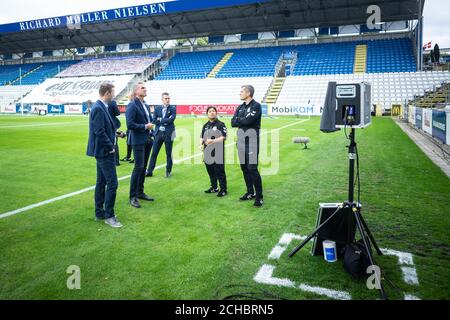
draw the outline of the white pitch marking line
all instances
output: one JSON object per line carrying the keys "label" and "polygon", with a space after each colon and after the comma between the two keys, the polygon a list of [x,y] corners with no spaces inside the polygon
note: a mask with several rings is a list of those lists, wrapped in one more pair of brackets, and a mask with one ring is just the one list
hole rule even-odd
{"label": "white pitch marking line", "polygon": [[[410,253],[398,251],[390,249],[379,249],[386,255],[396,256],[401,267],[405,283],[412,285],[418,285],[419,283],[413,259],[413,255]],[[274,285],[288,287],[297,287],[293,281],[285,278],[277,278],[272,276],[275,269],[275,266],[264,264],[257,273],[254,278],[254,281],[264,284]],[[306,239],[306,237],[291,233],[284,233],[281,237],[277,245],[273,248],[268,256],[268,259],[278,260],[286,249],[293,239],[302,240]],[[319,287],[314,287],[304,284],[300,284],[298,287],[301,290],[327,296],[334,299],[347,300],[351,299],[350,293]],[[405,294],[404,297],[405,300],[419,300],[421,299],[413,295]]]}
{"label": "white pitch marking line", "polygon": [[410,253],[402,252],[394,250],[388,249],[381,249],[382,253],[388,255],[392,255],[397,256],[399,260],[399,264],[412,265],[414,265],[413,258],[412,254]]}
{"label": "white pitch marking line", "polygon": [[302,284],[298,287],[303,291],[315,293],[320,295],[324,295],[331,298],[338,300],[350,300],[352,299],[350,294],[346,292],[340,291],[319,287],[314,287],[303,284]]}
{"label": "white pitch marking line", "polygon": [[307,238],[306,237],[290,233],[286,233],[282,235],[278,244],[280,245],[287,246],[290,244],[293,239],[299,240],[303,240]]}
{"label": "white pitch marking line", "polygon": [[293,239],[299,240],[303,240],[307,238],[305,237],[290,233],[286,233],[284,234],[283,234],[278,243],[272,250],[268,257],[268,259],[279,259],[284,252],[287,248],[287,246],[291,243]]}
{"label": "white pitch marking line", "polygon": [[342,300],[351,300],[351,296],[348,292],[334,290],[320,287],[315,287],[304,284],[296,285],[295,282],[285,278],[279,278],[273,277],[273,273],[275,269],[275,266],[264,264],[257,273],[254,277],[254,281],[263,284],[273,285],[292,288],[300,289],[300,290],[326,296],[333,299]]}
{"label": "white pitch marking line", "polygon": [[279,286],[295,288],[295,284],[292,280],[286,279],[276,278],[272,276],[275,269],[275,266],[264,264],[257,273],[254,278],[255,281],[259,283]]}
{"label": "white pitch marking line", "polygon": [[419,284],[418,278],[415,266],[413,260],[413,256],[411,253],[403,252],[398,251],[389,249],[381,249],[382,253],[386,255],[396,256],[398,258],[399,266],[400,264],[404,280],[408,284],[415,285]]}
{"label": "white pitch marking line", "polygon": [[418,285],[419,283],[416,271],[417,270],[413,267],[401,267],[402,272],[404,277],[404,281],[409,284],[412,285]]}
{"label": "white pitch marking line", "polygon": [[[95,189],[95,185],[90,187],[86,188],[67,194],[63,195],[30,205],[28,206],[11,211],[1,214],[0,215],[0,219],[2,219],[20,213],[39,207],[61,200],[81,194]],[[273,129],[267,132],[264,132],[262,135],[268,134],[274,131],[278,131],[303,122],[309,121],[309,119],[304,119],[281,127],[276,129]],[[179,162],[183,162],[202,155],[202,153],[198,153],[191,156],[178,160],[173,160]],[[119,181],[127,179],[131,177],[131,175],[129,175],[118,178]],[[163,164],[156,167],[155,166],[155,170],[162,168],[166,166],[166,164]],[[226,147],[230,146],[235,145],[234,141],[233,143],[226,144]]]}
{"label": "white pitch marking line", "polygon": [[283,246],[276,245],[272,250],[268,257],[269,261],[271,259],[275,259],[275,260],[279,259],[286,249],[286,247],[281,247]]}
{"label": "white pitch marking line", "polygon": [[404,295],[404,300],[421,300],[421,299],[413,295],[407,294]]}

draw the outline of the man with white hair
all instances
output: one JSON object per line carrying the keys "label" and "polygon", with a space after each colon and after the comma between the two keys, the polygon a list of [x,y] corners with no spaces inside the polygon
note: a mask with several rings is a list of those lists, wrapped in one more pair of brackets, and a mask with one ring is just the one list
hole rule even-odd
{"label": "man with white hair", "polygon": [[154,201],[154,199],[146,194],[144,192],[145,171],[153,144],[153,134],[152,130],[154,126],[152,123],[152,116],[148,107],[144,101],[147,91],[145,84],[139,81],[136,85],[130,98],[131,98],[126,110],[126,119],[127,127],[129,130],[129,142],[133,149],[135,165],[131,176],[129,200],[130,205],[136,208],[140,208],[141,207],[139,199],[147,201]]}

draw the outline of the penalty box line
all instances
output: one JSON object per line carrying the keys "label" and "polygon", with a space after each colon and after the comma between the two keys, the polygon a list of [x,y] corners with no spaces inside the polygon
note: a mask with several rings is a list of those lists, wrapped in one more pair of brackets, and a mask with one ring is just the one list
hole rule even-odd
{"label": "penalty box line", "polygon": [[[86,192],[91,191],[95,189],[95,185],[90,187],[86,188],[70,193],[53,198],[43,201],[21,208],[11,211],[0,214],[0,219],[6,218],[11,216],[31,210],[35,208],[43,206],[58,201],[79,195]],[[311,119],[305,119],[286,125],[276,129],[273,129],[267,132],[265,132],[261,135],[266,135],[270,133],[275,131],[279,131],[284,129],[310,120]],[[174,160],[174,163],[177,163],[186,161],[202,155],[204,153],[198,153],[191,156],[178,160]],[[120,181],[127,179],[131,177],[131,175],[126,175],[117,179]],[[167,165],[162,163],[162,165],[156,166],[155,169],[156,170],[163,168]],[[230,146],[235,145],[235,142],[226,144],[226,147]]]}

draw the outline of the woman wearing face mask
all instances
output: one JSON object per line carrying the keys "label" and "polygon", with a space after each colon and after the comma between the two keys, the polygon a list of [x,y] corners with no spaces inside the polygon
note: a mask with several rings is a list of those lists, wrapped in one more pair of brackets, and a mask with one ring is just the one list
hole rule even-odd
{"label": "woman wearing face mask", "polygon": [[[204,160],[210,180],[210,188],[204,191],[207,193],[217,193],[218,198],[227,195],[227,186],[225,170],[224,155],[224,141],[226,140],[227,132],[225,124],[219,120],[218,120],[216,107],[211,106],[207,108],[208,122],[203,126],[200,141],[200,147],[204,153]],[[218,188],[218,183],[219,181],[220,191]]]}

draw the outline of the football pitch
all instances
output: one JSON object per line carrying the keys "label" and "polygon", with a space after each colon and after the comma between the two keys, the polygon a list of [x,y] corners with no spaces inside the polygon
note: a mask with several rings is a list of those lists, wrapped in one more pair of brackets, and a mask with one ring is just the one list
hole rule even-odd
{"label": "football pitch", "polygon": [[[164,178],[164,149],[160,153],[154,176],[145,180],[145,191],[157,201],[143,203],[140,210],[128,205],[129,179],[133,165],[122,161],[117,170],[120,178],[115,210],[124,227],[116,230],[94,220],[93,189],[83,190],[96,184],[95,160],[85,155],[88,132],[88,117],[24,117],[0,116],[0,299],[197,299],[250,298],[275,299],[379,299],[378,290],[368,290],[365,281],[354,280],[343,270],[342,261],[328,263],[321,257],[310,256],[311,243],[290,259],[287,254],[315,227],[318,203],[342,202],[347,199],[348,167],[347,141],[343,131],[325,135],[319,131],[320,117],[283,117],[262,119],[263,134],[260,169],[262,173],[265,205],[255,209],[251,203],[237,200],[245,191],[229,118],[222,118],[231,133],[226,146],[228,195],[223,198],[205,194],[209,181],[198,147],[201,126],[207,119],[179,117],[176,121],[177,135],[174,147],[173,177]],[[372,125],[356,134],[360,156],[362,213],[379,245],[387,254],[375,257],[387,280],[383,282],[389,298],[450,299],[450,179],[433,164],[390,118],[374,118]],[[80,271],[80,289],[68,289],[69,266],[76,266]],[[312,140],[306,150],[291,141],[294,136],[307,136]],[[126,141],[120,140],[120,157],[125,157]],[[35,204],[41,205],[16,211]]]}

